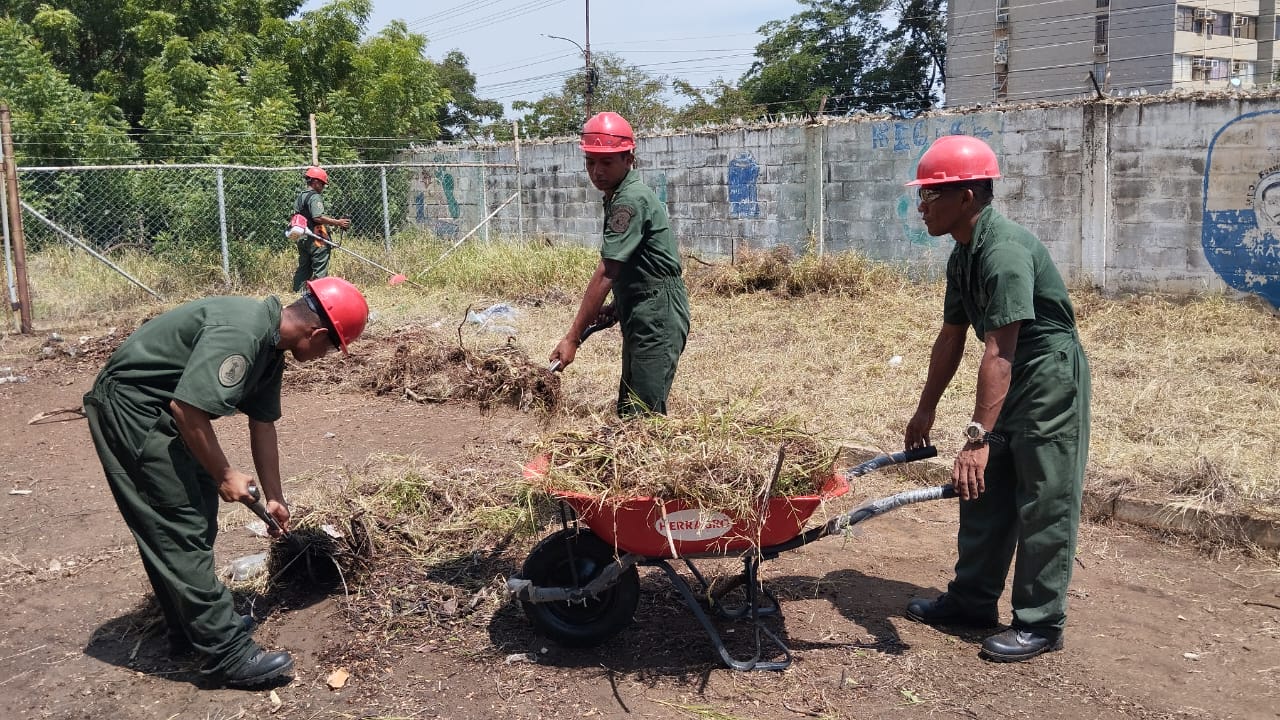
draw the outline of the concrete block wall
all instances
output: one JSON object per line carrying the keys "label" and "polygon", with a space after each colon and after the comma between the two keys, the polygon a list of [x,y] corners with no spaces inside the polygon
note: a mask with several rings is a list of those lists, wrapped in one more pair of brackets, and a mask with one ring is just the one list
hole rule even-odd
{"label": "concrete block wall", "polygon": [[[1003,176],[996,184],[996,205],[1002,212],[1034,231],[1046,245],[1064,276],[1112,290],[1217,291],[1231,287],[1280,303],[1280,94],[1173,99],[1116,99],[1101,103],[1078,102],[1013,109],[939,113],[908,120],[854,118],[641,137],[637,152],[642,178],[667,202],[673,226],[685,250],[706,258],[732,257],[739,247],[766,248],[781,245],[823,253],[853,251],[927,272],[940,271],[952,246],[951,238],[930,238],[919,219],[914,192],[902,184],[913,178],[918,158],[935,138],[949,134],[973,134],[990,143],[1000,157]],[[575,140],[524,144],[518,149],[524,232],[596,247],[602,224],[600,193],[589,185]],[[490,204],[515,186],[514,170],[491,169],[488,179]],[[504,212],[493,222],[504,235],[518,232],[518,212]],[[516,149],[508,144],[489,157],[514,164]]]}

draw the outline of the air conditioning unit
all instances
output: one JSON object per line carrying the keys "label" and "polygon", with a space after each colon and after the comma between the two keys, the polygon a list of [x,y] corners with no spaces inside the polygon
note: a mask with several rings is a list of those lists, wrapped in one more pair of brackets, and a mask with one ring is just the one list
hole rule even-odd
{"label": "air conditioning unit", "polygon": [[1000,40],[995,43],[993,50],[993,58],[994,64],[1000,65],[1004,65],[1008,63],[1008,55],[1009,53],[1007,40]]}
{"label": "air conditioning unit", "polygon": [[1249,16],[1240,15],[1236,15],[1233,20],[1233,25],[1237,27],[1243,27],[1249,25]]}
{"label": "air conditioning unit", "polygon": [[1213,21],[1216,17],[1216,13],[1208,8],[1196,8],[1194,11],[1194,20]]}
{"label": "air conditioning unit", "polygon": [[1099,43],[1094,45],[1094,53],[1097,55],[1105,55],[1108,50],[1108,45],[1105,43]]}
{"label": "air conditioning unit", "polygon": [[996,25],[999,27],[1003,27],[1007,25],[1009,20],[1009,13],[997,13],[996,18]]}
{"label": "air conditioning unit", "polygon": [[1243,75],[1247,70],[1247,62],[1243,61],[1232,61],[1231,72],[1234,75]]}
{"label": "air conditioning unit", "polygon": [[1193,67],[1199,69],[1210,69],[1213,65],[1213,60],[1206,58],[1197,58],[1193,60]]}

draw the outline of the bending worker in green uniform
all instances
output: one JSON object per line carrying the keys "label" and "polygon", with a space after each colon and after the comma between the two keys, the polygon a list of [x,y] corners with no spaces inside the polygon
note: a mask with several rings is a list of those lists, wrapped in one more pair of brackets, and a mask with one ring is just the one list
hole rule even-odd
{"label": "bending worker in green uniform", "polygon": [[282,495],[275,421],[281,416],[280,399],[286,349],[299,363],[314,360],[339,347],[343,350],[363,332],[369,312],[366,300],[354,286],[339,277],[308,281],[303,297],[285,308],[277,298],[212,297],[187,303],[145,322],[113,353],[84,399],[84,411],[114,499],[132,533],[168,629],[172,656],[195,650],[208,658],[202,671],[214,681],[232,687],[252,687],[286,676],[293,665],[288,652],[265,652],[250,637],[251,618],[237,615],[230,591],[215,577],[213,548],[217,530],[218,502],[250,502],[252,477],[227,461],[210,421],[240,411],[247,416],[253,462],[267,510],[286,531],[290,515]]}
{"label": "bending worker in green uniform", "polygon": [[[622,370],[616,410],[623,417],[646,413],[666,414],[668,396],[689,331],[689,309],[678,250],[665,206],[634,171],[634,135],[628,122],[617,113],[603,112],[591,117],[584,126],[580,146],[585,156],[586,170],[593,185],[604,193],[604,222],[601,259],[587,287],[571,327],[552,352],[549,359],[564,368],[574,361],[582,332],[590,325],[618,319],[622,336]],[[614,302],[605,306],[605,299],[612,290]]]}
{"label": "bending worker in green uniform", "polygon": [[908,618],[933,625],[996,626],[997,606],[1012,559],[1012,623],[1008,629],[983,640],[980,655],[992,661],[1019,661],[1062,648],[1068,589],[1073,566],[1090,429],[1090,371],[1077,334],[1074,311],[1065,286],[1044,245],[1033,234],[992,209],[993,179],[1000,177],[995,153],[979,138],[945,135],[934,142],[921,158],[913,186],[919,186],[919,208],[930,236],[950,234],[956,242],[947,264],[943,325],[933,345],[925,387],[903,437],[908,448],[928,444],[937,403],[961,362],[969,326],[983,345],[972,420],[965,430],[966,441],[953,464],[952,479],[960,497],[957,564],[947,591],[936,599],[912,599],[905,611]]}
{"label": "bending worker in green uniform", "polygon": [[[320,167],[312,166],[305,171],[304,176],[307,188],[298,195],[295,201],[294,213],[302,215],[307,220],[307,230],[328,239],[327,226],[335,226],[347,230],[352,222],[347,218],[338,219],[326,215],[321,196],[328,184],[328,173]],[[304,282],[328,276],[331,249],[328,244],[310,237],[304,236],[298,239],[298,265],[293,278],[292,288],[294,292],[301,292]]]}

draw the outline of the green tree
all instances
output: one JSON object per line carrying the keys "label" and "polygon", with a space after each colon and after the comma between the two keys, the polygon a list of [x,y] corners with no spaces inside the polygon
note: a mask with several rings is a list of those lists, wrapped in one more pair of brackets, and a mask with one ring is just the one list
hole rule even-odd
{"label": "green tree", "polygon": [[[940,77],[946,42],[941,0],[799,0],[804,9],[787,20],[767,22],[759,31],[767,38],[756,47],[757,60],[742,79],[741,88],[753,103],[765,106],[769,114],[826,112],[842,114],[855,110],[913,112],[928,108],[936,98],[934,86]],[[894,30],[886,29],[882,17],[897,16]]]}
{"label": "green tree", "polygon": [[55,68],[51,57],[44,52],[28,26],[8,18],[0,17],[0,102],[9,105],[14,116],[15,154],[18,164],[41,164],[104,163],[130,159],[135,156],[135,149],[128,137],[128,127],[119,108],[110,103],[109,97],[91,95],[75,86],[66,75]]}
{"label": "green tree", "polygon": [[[600,53],[593,56],[597,72],[597,82],[593,96],[593,112],[612,111],[623,115],[636,129],[660,127],[669,123],[675,116],[675,111],[662,100],[668,81],[664,76],[650,76],[635,66],[627,65],[616,54]],[[525,112],[521,120],[522,131],[532,137],[548,137],[577,135],[585,121],[585,69],[573,73],[565,82],[560,92],[532,101],[517,101],[512,103],[512,110]]]}
{"label": "green tree", "polygon": [[481,127],[501,120],[504,110],[503,105],[498,101],[477,98],[475,94],[476,78],[469,69],[467,58],[460,51],[454,50],[449,52],[437,66],[440,83],[449,93],[452,99],[440,109],[436,122],[441,129],[441,138],[446,140],[473,139],[482,132]]}
{"label": "green tree", "polygon": [[701,124],[715,124],[742,120],[747,121],[759,118],[764,114],[765,108],[752,102],[747,93],[719,78],[710,88],[697,88],[683,80],[677,80],[672,84],[677,94],[689,100],[677,113],[673,124],[683,127]]}

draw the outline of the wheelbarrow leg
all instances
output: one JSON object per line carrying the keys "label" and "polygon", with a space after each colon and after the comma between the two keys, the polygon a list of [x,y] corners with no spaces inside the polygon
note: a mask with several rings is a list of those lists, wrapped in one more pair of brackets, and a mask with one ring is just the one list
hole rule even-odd
{"label": "wheelbarrow leg", "polygon": [[[776,634],[762,625],[760,609],[756,605],[756,597],[758,560],[753,557],[744,561],[744,578],[749,612],[755,632],[755,655],[747,660],[738,660],[730,654],[718,631],[694,594],[687,581],[665,560],[659,559],[650,563],[661,568],[678,591],[703,628],[723,662],[732,669],[741,671],[760,670],[784,670],[790,666],[792,658],[790,649]],[[783,657],[779,660],[762,660],[767,640]]]}

